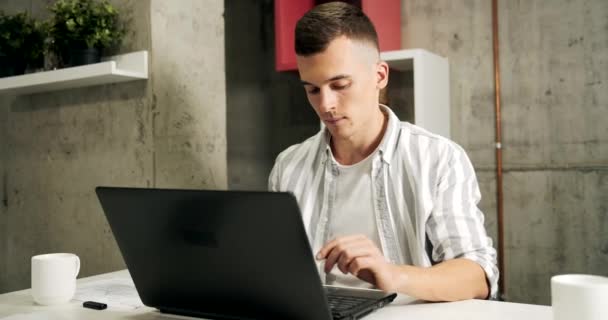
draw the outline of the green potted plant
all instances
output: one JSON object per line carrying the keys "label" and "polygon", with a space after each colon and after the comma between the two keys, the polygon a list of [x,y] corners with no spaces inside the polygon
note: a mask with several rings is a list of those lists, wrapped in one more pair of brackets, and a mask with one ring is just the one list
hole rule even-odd
{"label": "green potted plant", "polygon": [[99,62],[101,58],[101,50],[119,45],[125,33],[124,24],[120,21],[118,11],[106,0],[57,0],[50,8],[52,15],[50,26],[50,34],[52,41],[52,47],[64,65],[73,66]]}
{"label": "green potted plant", "polygon": [[24,74],[27,65],[32,69],[42,68],[44,53],[46,48],[47,30],[47,26],[44,22],[40,22],[30,17],[27,12],[23,12],[12,15],[8,15],[0,10],[0,77]]}

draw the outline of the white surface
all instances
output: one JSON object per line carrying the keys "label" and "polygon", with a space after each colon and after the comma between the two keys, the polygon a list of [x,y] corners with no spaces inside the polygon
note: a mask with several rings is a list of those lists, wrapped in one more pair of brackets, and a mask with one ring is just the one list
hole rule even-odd
{"label": "white surface", "polygon": [[74,297],[75,301],[83,302],[88,301],[94,301],[104,303],[116,310],[133,310],[144,307],[143,303],[139,297],[133,281],[128,277],[123,278],[103,279],[93,281],[79,285],[76,293]]}
{"label": "white surface", "polygon": [[381,59],[387,62],[390,68],[402,71],[413,71],[414,79],[414,124],[422,127],[434,133],[450,138],[450,99],[449,66],[447,59],[422,49],[407,49],[401,50],[382,52]]}
{"label": "white surface", "polygon": [[89,86],[129,81],[144,79],[148,79],[148,54],[146,50],[105,58],[104,61],[99,63],[61,69],[22,75],[10,77],[0,78],[0,94],[24,94],[59,90]]}
{"label": "white surface", "polygon": [[38,304],[47,305],[51,305],[65,303],[71,300],[74,295],[76,287],[76,279],[80,269],[80,259],[75,254],[67,253],[55,253],[53,254],[36,255],[31,258],[31,275],[32,297]]}
{"label": "white surface", "polygon": [[[366,320],[396,320],[408,319],[443,320],[447,319],[480,320],[551,320],[551,307],[479,300],[472,300],[450,303],[434,303],[412,304],[411,299],[400,295],[396,301],[364,318]],[[53,320],[58,319],[92,319],[129,319],[133,320],[168,319],[192,319],[190,318],[161,314],[152,308],[142,307],[132,310],[125,310],[116,305],[109,304],[108,309],[100,311],[83,308],[81,301],[72,300],[69,304],[54,306],[41,306],[34,304],[30,295],[30,290],[24,290],[0,295],[0,319],[20,320],[45,319]],[[130,280],[129,272],[121,271],[78,280],[78,289],[90,287],[96,283],[106,287],[113,280],[123,283]]]}
{"label": "white surface", "polygon": [[551,288],[552,302],[555,320],[568,320],[572,319],[583,320],[604,320],[608,319],[608,277],[589,275],[573,274],[553,276],[551,280]]}

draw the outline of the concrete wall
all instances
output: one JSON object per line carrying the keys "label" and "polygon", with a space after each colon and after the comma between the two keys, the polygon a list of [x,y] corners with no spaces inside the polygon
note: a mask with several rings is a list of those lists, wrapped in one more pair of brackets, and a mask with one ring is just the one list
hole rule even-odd
{"label": "concrete wall", "polygon": [[226,89],[224,43],[224,1],[204,0],[187,0],[175,1],[153,0],[151,13],[153,65],[151,82],[153,86],[152,99],[152,123],[155,140],[156,166],[156,182],[159,187],[227,188],[226,139]]}
{"label": "concrete wall", "polygon": [[[584,1],[499,1],[500,45],[502,80],[505,214],[507,299],[511,301],[550,304],[550,276],[559,273],[576,272],[608,275],[608,125],[608,3],[602,0]],[[403,2],[403,33],[404,47],[422,47],[448,57],[451,71],[452,135],[469,153],[477,170],[484,197],[482,204],[491,232],[495,234],[494,124],[492,64],[491,1],[442,0],[438,1],[410,0]]]}
{"label": "concrete wall", "polygon": [[[0,97],[0,168],[2,203],[0,210],[0,292],[26,288],[30,284],[29,260],[32,255],[50,252],[74,252],[82,258],[81,277],[124,268],[124,264],[94,193],[94,188],[99,185],[199,188],[227,188],[226,166],[224,44],[223,2],[197,0],[172,2],[170,7],[165,0],[113,1],[131,21],[131,28],[121,51],[126,52],[145,49],[150,51],[150,80],[14,97]],[[0,8],[13,11],[34,8],[34,15],[43,15],[44,0],[21,1],[5,0],[0,3]]]}

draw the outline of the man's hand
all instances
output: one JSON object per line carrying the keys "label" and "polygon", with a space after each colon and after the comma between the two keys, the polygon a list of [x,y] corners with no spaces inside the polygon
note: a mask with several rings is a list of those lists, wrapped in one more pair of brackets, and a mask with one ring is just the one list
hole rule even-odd
{"label": "man's hand", "polygon": [[328,274],[335,265],[345,274],[350,273],[362,280],[374,285],[379,289],[389,292],[397,291],[397,282],[395,278],[398,274],[395,266],[386,261],[380,250],[376,246],[370,239],[363,235],[352,235],[337,238],[327,243],[319,252],[316,257],[318,261],[325,259],[325,272]]}

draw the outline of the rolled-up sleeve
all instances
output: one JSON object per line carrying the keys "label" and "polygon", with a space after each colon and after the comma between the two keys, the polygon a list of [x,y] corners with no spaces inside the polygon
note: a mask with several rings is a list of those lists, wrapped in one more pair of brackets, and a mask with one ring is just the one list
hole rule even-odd
{"label": "rolled-up sleeve", "polygon": [[459,258],[469,259],[479,264],[485,272],[486,278],[490,288],[490,296],[495,297],[497,293],[499,273],[496,264],[496,251],[493,247],[492,240],[487,234],[484,225],[484,215],[477,206],[481,198],[479,188],[473,167],[465,152],[458,146],[453,146],[450,150],[447,163],[440,168],[435,196],[434,206],[426,225],[426,231],[433,247],[432,254],[432,259],[437,262]]}

